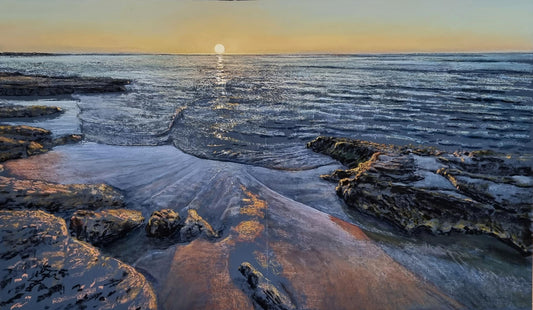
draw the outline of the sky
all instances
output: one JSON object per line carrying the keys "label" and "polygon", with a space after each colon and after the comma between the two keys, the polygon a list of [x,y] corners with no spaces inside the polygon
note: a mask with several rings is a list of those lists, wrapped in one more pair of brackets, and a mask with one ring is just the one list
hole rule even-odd
{"label": "sky", "polygon": [[533,1],[529,0],[324,0],[265,0],[243,1],[177,0],[0,0],[0,51],[42,52],[185,53],[212,53],[217,42],[224,45],[227,53],[359,53],[533,51]]}

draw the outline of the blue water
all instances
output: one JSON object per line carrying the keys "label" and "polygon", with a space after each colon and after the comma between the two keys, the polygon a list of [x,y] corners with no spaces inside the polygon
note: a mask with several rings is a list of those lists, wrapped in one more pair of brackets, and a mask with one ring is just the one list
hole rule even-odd
{"label": "blue water", "polygon": [[44,57],[0,57],[0,70],[56,75],[105,76],[132,79],[133,83],[126,94],[79,96],[82,128],[87,140],[114,145],[154,145],[171,144],[188,153],[201,157],[283,169],[304,169],[323,164],[328,160],[305,149],[305,143],[320,135],[342,136],[386,143],[428,145],[447,150],[490,149],[507,153],[531,153],[531,131],[533,120],[533,54],[512,54],[351,55],[231,56],[126,55],[122,56],[84,55]]}

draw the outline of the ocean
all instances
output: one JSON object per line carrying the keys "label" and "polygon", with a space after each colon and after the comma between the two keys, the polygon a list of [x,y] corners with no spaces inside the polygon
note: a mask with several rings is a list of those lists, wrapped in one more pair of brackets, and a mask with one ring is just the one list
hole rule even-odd
{"label": "ocean", "polygon": [[423,145],[450,151],[487,149],[512,154],[531,152],[531,134],[533,118],[533,54],[512,53],[508,54],[426,54],[404,55],[216,55],[194,56],[170,55],[76,55],[33,57],[0,57],[0,70],[52,75],[106,76],[133,80],[126,94],[79,96],[81,112],[79,116],[86,140],[113,145],[173,145],[183,151],[199,157],[237,162],[279,169],[305,169],[326,163],[323,158],[305,149],[305,143],[320,135],[347,137],[384,143]]}

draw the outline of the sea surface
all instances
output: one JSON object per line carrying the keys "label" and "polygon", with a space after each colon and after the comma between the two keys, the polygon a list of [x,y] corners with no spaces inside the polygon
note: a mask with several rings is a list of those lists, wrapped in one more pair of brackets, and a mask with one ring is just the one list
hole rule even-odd
{"label": "sea surface", "polygon": [[[126,93],[119,93],[40,98],[0,98],[0,104],[39,104],[60,106],[66,111],[60,116],[33,119],[0,120],[4,123],[25,124],[51,129],[55,134],[84,133],[84,143],[57,147],[48,153],[5,166],[8,171],[27,177],[64,183],[105,182],[124,192],[128,208],[139,210],[146,216],[160,208],[172,208],[181,213],[187,208],[208,210],[220,205],[231,206],[240,187],[268,191],[358,225],[396,261],[471,309],[531,309],[531,257],[525,258],[494,238],[462,235],[440,236],[421,235],[409,236],[372,217],[348,209],[335,194],[335,184],[321,180],[319,176],[341,167],[337,161],[306,149],[305,144],[320,135],[340,136],[386,143],[432,146],[448,151],[488,149],[513,155],[533,154],[531,142],[533,118],[533,54],[526,53],[502,54],[342,55],[77,55],[12,57],[0,56],[0,71],[16,71],[29,74],[95,76],[126,78],[132,81]],[[150,240],[140,231],[105,248],[104,252],[132,264],[143,256],[163,250],[173,244]],[[204,217],[216,227],[221,220],[204,212]]]}
{"label": "sea surface", "polygon": [[465,150],[488,149],[509,153],[531,152],[531,134],[533,119],[533,54],[425,54],[421,55],[358,55],[224,56],[128,55],[121,56],[84,55],[41,57],[0,57],[0,70],[53,75],[110,76],[134,81],[125,95],[79,96],[81,112],[79,116],[87,141],[116,145],[156,145],[171,144],[188,153],[199,157],[237,162],[281,169],[304,169],[323,164],[328,160],[306,150],[303,146],[318,135],[340,136],[388,143],[433,146],[447,150]]}

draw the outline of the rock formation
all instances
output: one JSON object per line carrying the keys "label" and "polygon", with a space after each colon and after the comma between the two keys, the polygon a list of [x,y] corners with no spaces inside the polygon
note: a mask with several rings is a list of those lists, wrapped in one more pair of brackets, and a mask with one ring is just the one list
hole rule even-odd
{"label": "rock formation", "polygon": [[42,209],[52,212],[56,212],[73,211],[79,209],[96,209],[123,206],[123,196],[110,186],[103,184],[69,184],[67,185],[35,180],[24,180],[2,176],[0,176],[0,209]]}
{"label": "rock formation", "polygon": [[22,158],[46,152],[54,146],[63,144],[79,142],[83,137],[79,135],[71,135],[54,139],[53,140],[51,132],[45,129],[22,125],[13,126],[11,125],[0,125],[0,162],[12,159]]}
{"label": "rock formation", "polygon": [[154,291],[144,277],[133,268],[116,259],[104,256],[94,247],[69,237],[64,220],[42,211],[12,211],[0,210],[0,284],[1,292],[0,309],[153,309],[157,309]]}
{"label": "rock formation", "polygon": [[251,297],[262,309],[269,310],[284,310],[295,309],[288,297],[283,294],[263,276],[263,274],[257,270],[248,262],[243,262],[239,267],[239,271],[246,279]]}
{"label": "rock formation", "polygon": [[461,152],[449,153],[430,148],[418,148],[384,145],[363,141],[340,138],[319,137],[307,145],[313,150],[331,156],[349,167],[345,170],[338,170],[323,178],[338,182],[337,193],[349,206],[382,218],[410,232],[423,229],[440,234],[455,231],[467,233],[481,233],[491,235],[513,246],[524,254],[531,253],[530,213],[533,194],[533,176],[530,166],[531,159],[526,157],[514,158],[488,151]]}
{"label": "rock formation", "polygon": [[206,221],[199,215],[195,209],[188,209],[188,215],[185,221],[184,225],[180,230],[180,236],[182,240],[186,242],[191,240],[195,238],[201,234],[203,234],[208,238],[216,238],[218,235],[213,229],[210,224]]}
{"label": "rock formation", "polygon": [[140,226],[144,222],[144,218],[139,211],[124,209],[107,209],[99,211],[81,210],[76,211],[71,218],[69,227],[73,235],[77,238],[88,242],[94,245],[103,245],[113,241],[123,236],[132,230]]}
{"label": "rock formation", "polygon": [[0,72],[0,96],[47,96],[80,93],[92,93],[115,92],[121,92],[126,90],[125,85],[129,84],[130,80],[95,77],[55,77],[40,75],[27,75],[16,72]]}
{"label": "rock formation", "polygon": [[44,106],[40,105],[26,106],[10,105],[8,106],[0,106],[0,118],[12,118],[35,117],[44,116],[58,114],[63,112],[61,108],[54,106]]}
{"label": "rock formation", "polygon": [[180,217],[178,213],[172,210],[168,209],[164,209],[157,211],[153,212],[148,221],[146,228],[147,235],[153,237],[157,237],[161,238],[163,237],[167,237],[174,233],[179,227],[180,221]]}

